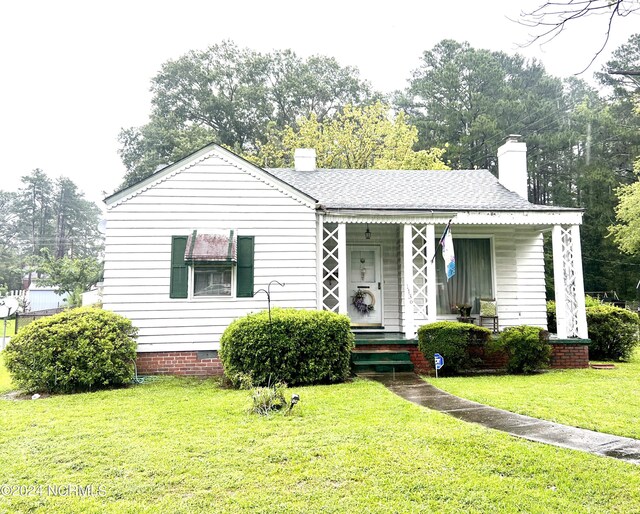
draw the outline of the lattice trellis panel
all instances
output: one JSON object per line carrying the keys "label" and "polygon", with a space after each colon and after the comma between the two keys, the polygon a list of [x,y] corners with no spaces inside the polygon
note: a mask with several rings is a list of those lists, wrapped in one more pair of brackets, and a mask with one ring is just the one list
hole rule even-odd
{"label": "lattice trellis panel", "polygon": [[322,306],[324,310],[338,312],[339,308],[339,285],[338,274],[339,258],[345,256],[339,256],[338,245],[338,223],[323,223],[322,240]]}
{"label": "lattice trellis panel", "polygon": [[568,337],[578,337],[578,318],[579,314],[576,281],[576,265],[581,265],[575,261],[573,238],[571,231],[561,228],[562,265],[564,281],[565,311],[567,334]]}
{"label": "lattice trellis panel", "polygon": [[414,318],[416,322],[420,322],[427,321],[428,305],[428,286],[429,288],[427,273],[428,262],[427,253],[427,229],[426,225],[412,225],[411,234],[412,258],[412,292],[413,298]]}

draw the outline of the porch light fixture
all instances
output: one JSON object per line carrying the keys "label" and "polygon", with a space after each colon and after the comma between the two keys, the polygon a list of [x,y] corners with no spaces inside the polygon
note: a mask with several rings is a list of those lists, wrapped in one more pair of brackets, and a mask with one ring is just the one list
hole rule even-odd
{"label": "porch light fixture", "polygon": [[366,226],[365,237],[367,240],[371,239],[371,231],[369,229],[368,223]]}

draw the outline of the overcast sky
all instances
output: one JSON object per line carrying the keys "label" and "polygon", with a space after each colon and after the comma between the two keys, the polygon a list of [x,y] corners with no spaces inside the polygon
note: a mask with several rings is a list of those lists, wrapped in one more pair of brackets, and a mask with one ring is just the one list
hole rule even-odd
{"label": "overcast sky", "polygon": [[[176,58],[193,49],[203,49],[224,39],[232,39],[239,45],[262,51],[290,48],[303,57],[315,54],[333,56],[343,65],[354,65],[376,89],[386,92],[404,88],[412,70],[418,66],[421,53],[445,38],[469,41],[473,47],[517,53],[540,59],[552,75],[569,76],[585,67],[601,41],[604,29],[601,19],[582,20],[544,47],[517,48],[529,39],[529,29],[507,19],[516,19],[521,10],[537,6],[542,0],[489,0],[355,2],[328,0],[310,2],[249,0],[223,1],[111,0],[107,2],[59,0],[16,0],[3,2],[0,8],[0,140],[2,156],[0,163],[1,190],[17,190],[21,176],[41,167],[50,177],[69,176],[85,193],[86,197],[102,205],[103,191],[112,192],[120,183],[125,171],[117,154],[119,129],[144,124],[150,111],[150,80],[166,60]],[[604,55],[583,77],[590,79],[593,71],[598,71],[611,52],[640,28],[638,15],[616,22],[615,31]]]}

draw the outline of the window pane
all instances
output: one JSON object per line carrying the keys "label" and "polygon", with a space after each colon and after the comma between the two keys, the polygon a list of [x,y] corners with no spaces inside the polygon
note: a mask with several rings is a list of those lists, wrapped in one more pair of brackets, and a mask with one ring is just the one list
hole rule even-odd
{"label": "window pane", "polygon": [[195,268],[194,273],[194,296],[231,296],[231,279],[232,271],[230,266],[228,267],[202,268]]}
{"label": "window pane", "polygon": [[357,283],[362,282],[369,283],[377,282],[377,275],[375,255],[375,250],[351,250],[350,282]]}
{"label": "window pane", "polygon": [[437,314],[444,314],[458,313],[455,306],[465,304],[470,305],[474,314],[479,313],[479,302],[481,298],[494,298],[492,278],[490,239],[459,239],[453,238],[456,263],[456,273],[448,282],[444,268],[444,263],[440,249],[436,253],[437,299]]}

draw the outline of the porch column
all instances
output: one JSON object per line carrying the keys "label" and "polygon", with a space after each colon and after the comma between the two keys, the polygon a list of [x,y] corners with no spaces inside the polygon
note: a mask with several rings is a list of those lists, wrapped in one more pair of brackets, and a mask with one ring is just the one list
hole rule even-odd
{"label": "porch column", "polygon": [[429,324],[437,321],[437,303],[436,270],[435,259],[431,260],[435,254],[435,225],[430,224],[426,226],[426,258],[428,259],[426,263],[427,270],[427,320]]}
{"label": "porch column", "polygon": [[337,237],[338,248],[338,313],[347,315],[348,310],[347,272],[346,232],[346,223],[338,223],[338,239]]}
{"label": "porch column", "polygon": [[403,330],[405,337],[410,338],[414,337],[416,332],[414,316],[413,283],[413,254],[412,241],[413,235],[412,233],[413,229],[412,225],[405,224],[403,228],[403,285],[402,289],[403,293]]}
{"label": "porch column", "polygon": [[325,274],[323,269],[324,265],[324,254],[325,250],[324,231],[324,218],[322,214],[318,213],[316,220],[316,270],[317,304],[316,308],[321,311],[324,307],[324,280]]}
{"label": "porch column", "polygon": [[579,226],[573,225],[568,230],[559,225],[553,226],[552,239],[556,309],[557,335],[560,339],[571,337],[588,338],[585,307],[581,251]]}
{"label": "porch column", "polygon": [[586,316],[585,296],[583,272],[583,266],[581,250],[580,227],[574,224],[571,228],[571,237],[573,244],[573,250],[575,274],[575,284],[577,307],[577,336],[584,339],[588,338],[588,330]]}

